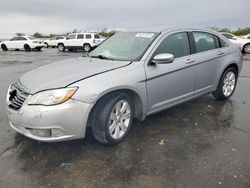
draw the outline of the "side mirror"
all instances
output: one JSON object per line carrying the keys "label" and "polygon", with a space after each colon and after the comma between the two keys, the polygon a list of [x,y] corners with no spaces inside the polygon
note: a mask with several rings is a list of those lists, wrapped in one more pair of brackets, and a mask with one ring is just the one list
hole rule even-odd
{"label": "side mirror", "polygon": [[163,54],[159,54],[154,57],[152,61],[152,63],[159,64],[165,64],[172,63],[174,60],[174,56],[173,54],[165,53],[161,53]]}
{"label": "side mirror", "polygon": [[233,40],[237,40],[238,38],[235,36],[232,37]]}

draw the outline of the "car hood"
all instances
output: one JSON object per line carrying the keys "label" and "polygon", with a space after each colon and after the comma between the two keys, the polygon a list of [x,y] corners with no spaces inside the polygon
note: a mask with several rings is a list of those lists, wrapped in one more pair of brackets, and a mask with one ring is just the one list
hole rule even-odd
{"label": "car hood", "polygon": [[80,80],[99,74],[129,65],[131,63],[128,61],[119,61],[103,60],[95,58],[87,58],[82,57],[78,58],[70,59],[61,61],[38,68],[24,74],[19,80],[20,84],[30,93],[33,94],[39,91],[44,90],[65,87]]}

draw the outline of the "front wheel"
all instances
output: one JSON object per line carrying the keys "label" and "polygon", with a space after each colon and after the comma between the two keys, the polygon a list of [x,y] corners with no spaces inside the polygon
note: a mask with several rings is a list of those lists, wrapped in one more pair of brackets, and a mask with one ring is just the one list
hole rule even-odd
{"label": "front wheel", "polygon": [[8,49],[6,45],[4,44],[2,44],[1,47],[3,51],[8,51]]}
{"label": "front wheel", "polygon": [[132,123],[133,115],[133,108],[131,100],[126,94],[122,93],[115,94],[109,95],[100,100],[94,108],[91,120],[92,133],[96,140],[103,144],[114,145],[120,143],[127,135],[129,130]]}
{"label": "front wheel", "polygon": [[49,48],[49,47],[48,43],[44,43],[45,48]]}
{"label": "front wheel", "polygon": [[226,69],[223,74],[221,78],[218,86],[216,90],[212,94],[216,99],[221,100],[226,100],[230,98],[233,94],[235,90],[237,82],[238,76],[237,72],[235,68],[229,67],[231,68]]}
{"label": "front wheel", "polygon": [[65,47],[64,44],[58,44],[58,49],[60,52],[64,52],[65,51]]}

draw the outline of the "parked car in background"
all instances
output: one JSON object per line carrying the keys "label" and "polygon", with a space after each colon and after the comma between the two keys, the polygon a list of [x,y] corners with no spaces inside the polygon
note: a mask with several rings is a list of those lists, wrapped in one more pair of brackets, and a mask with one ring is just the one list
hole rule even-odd
{"label": "parked car in background", "polygon": [[242,52],[246,53],[250,53],[250,39],[246,38],[241,37],[243,38],[241,38],[234,35],[230,33],[220,33],[224,36],[232,42],[232,43],[240,45]]}
{"label": "parked car in background", "polygon": [[243,38],[250,39],[250,34],[243,36]]}
{"label": "parked car in background", "polygon": [[100,35],[96,33],[73,33],[69,35],[68,35],[65,40],[59,43],[58,44],[58,50],[61,51],[65,51],[65,49],[68,49],[69,51],[76,50],[81,49],[79,50],[84,50],[85,52],[89,52],[103,42],[105,39],[100,37]]}
{"label": "parked car in background", "polygon": [[44,46],[43,42],[40,40],[36,38],[29,36],[16,36],[9,40],[1,42],[0,44],[1,48],[3,51],[12,50],[20,50],[24,49],[26,51],[30,51],[34,49],[38,51],[40,51]]}
{"label": "parked car in background", "polygon": [[[134,117],[142,122],[145,117],[176,105],[210,93],[218,100],[228,100],[233,94],[237,84],[237,79],[242,67],[242,54],[239,46],[233,44],[219,33],[207,30],[195,29],[167,29],[159,32],[119,32],[106,40],[86,57],[70,59],[44,66],[27,73],[9,87],[7,98],[7,112],[11,127],[18,132],[33,139],[49,142],[63,141],[85,137],[86,127],[91,127],[94,137],[101,143],[112,145],[117,144],[123,140],[127,135]],[[78,34],[71,34],[72,38],[76,38]]]}
{"label": "parked car in background", "polygon": [[59,43],[65,42],[63,41],[67,38],[63,36],[58,36],[53,38],[52,38],[44,41],[45,48],[53,47],[57,47]]}

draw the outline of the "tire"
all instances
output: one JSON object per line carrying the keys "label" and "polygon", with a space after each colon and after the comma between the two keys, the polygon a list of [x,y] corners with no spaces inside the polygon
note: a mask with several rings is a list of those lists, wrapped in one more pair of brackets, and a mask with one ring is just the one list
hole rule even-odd
{"label": "tire", "polygon": [[233,94],[235,90],[237,83],[238,78],[238,74],[235,68],[231,67],[230,67],[226,69],[222,75],[217,88],[212,94],[215,98],[215,99],[220,100],[226,100],[230,98]]}
{"label": "tire", "polygon": [[45,41],[44,46],[45,48],[49,48],[48,42],[47,44]]}
{"label": "tire", "polygon": [[[131,100],[126,94],[122,93],[116,93],[105,96],[101,99],[95,106],[91,114],[90,121],[93,135],[97,141],[103,144],[111,145],[115,145],[121,142],[127,135],[131,126],[134,112],[134,109]],[[119,106],[125,107],[124,104],[128,104],[123,113],[120,108]],[[110,117],[113,113],[112,118]]]}
{"label": "tire", "polygon": [[244,45],[243,48],[243,52],[246,53],[250,53],[250,43],[248,43]]}
{"label": "tire", "polygon": [[57,47],[60,52],[64,52],[65,51],[65,47],[64,44],[60,43],[60,45],[59,43]]}
{"label": "tire", "polygon": [[25,51],[31,51],[31,49],[29,45],[27,44],[25,44],[24,47]]}
{"label": "tire", "polygon": [[88,44],[84,44],[83,47],[84,52],[90,52],[91,50],[91,46]]}
{"label": "tire", "polygon": [[4,44],[2,44],[1,47],[3,51],[8,51],[8,49],[6,45]]}

